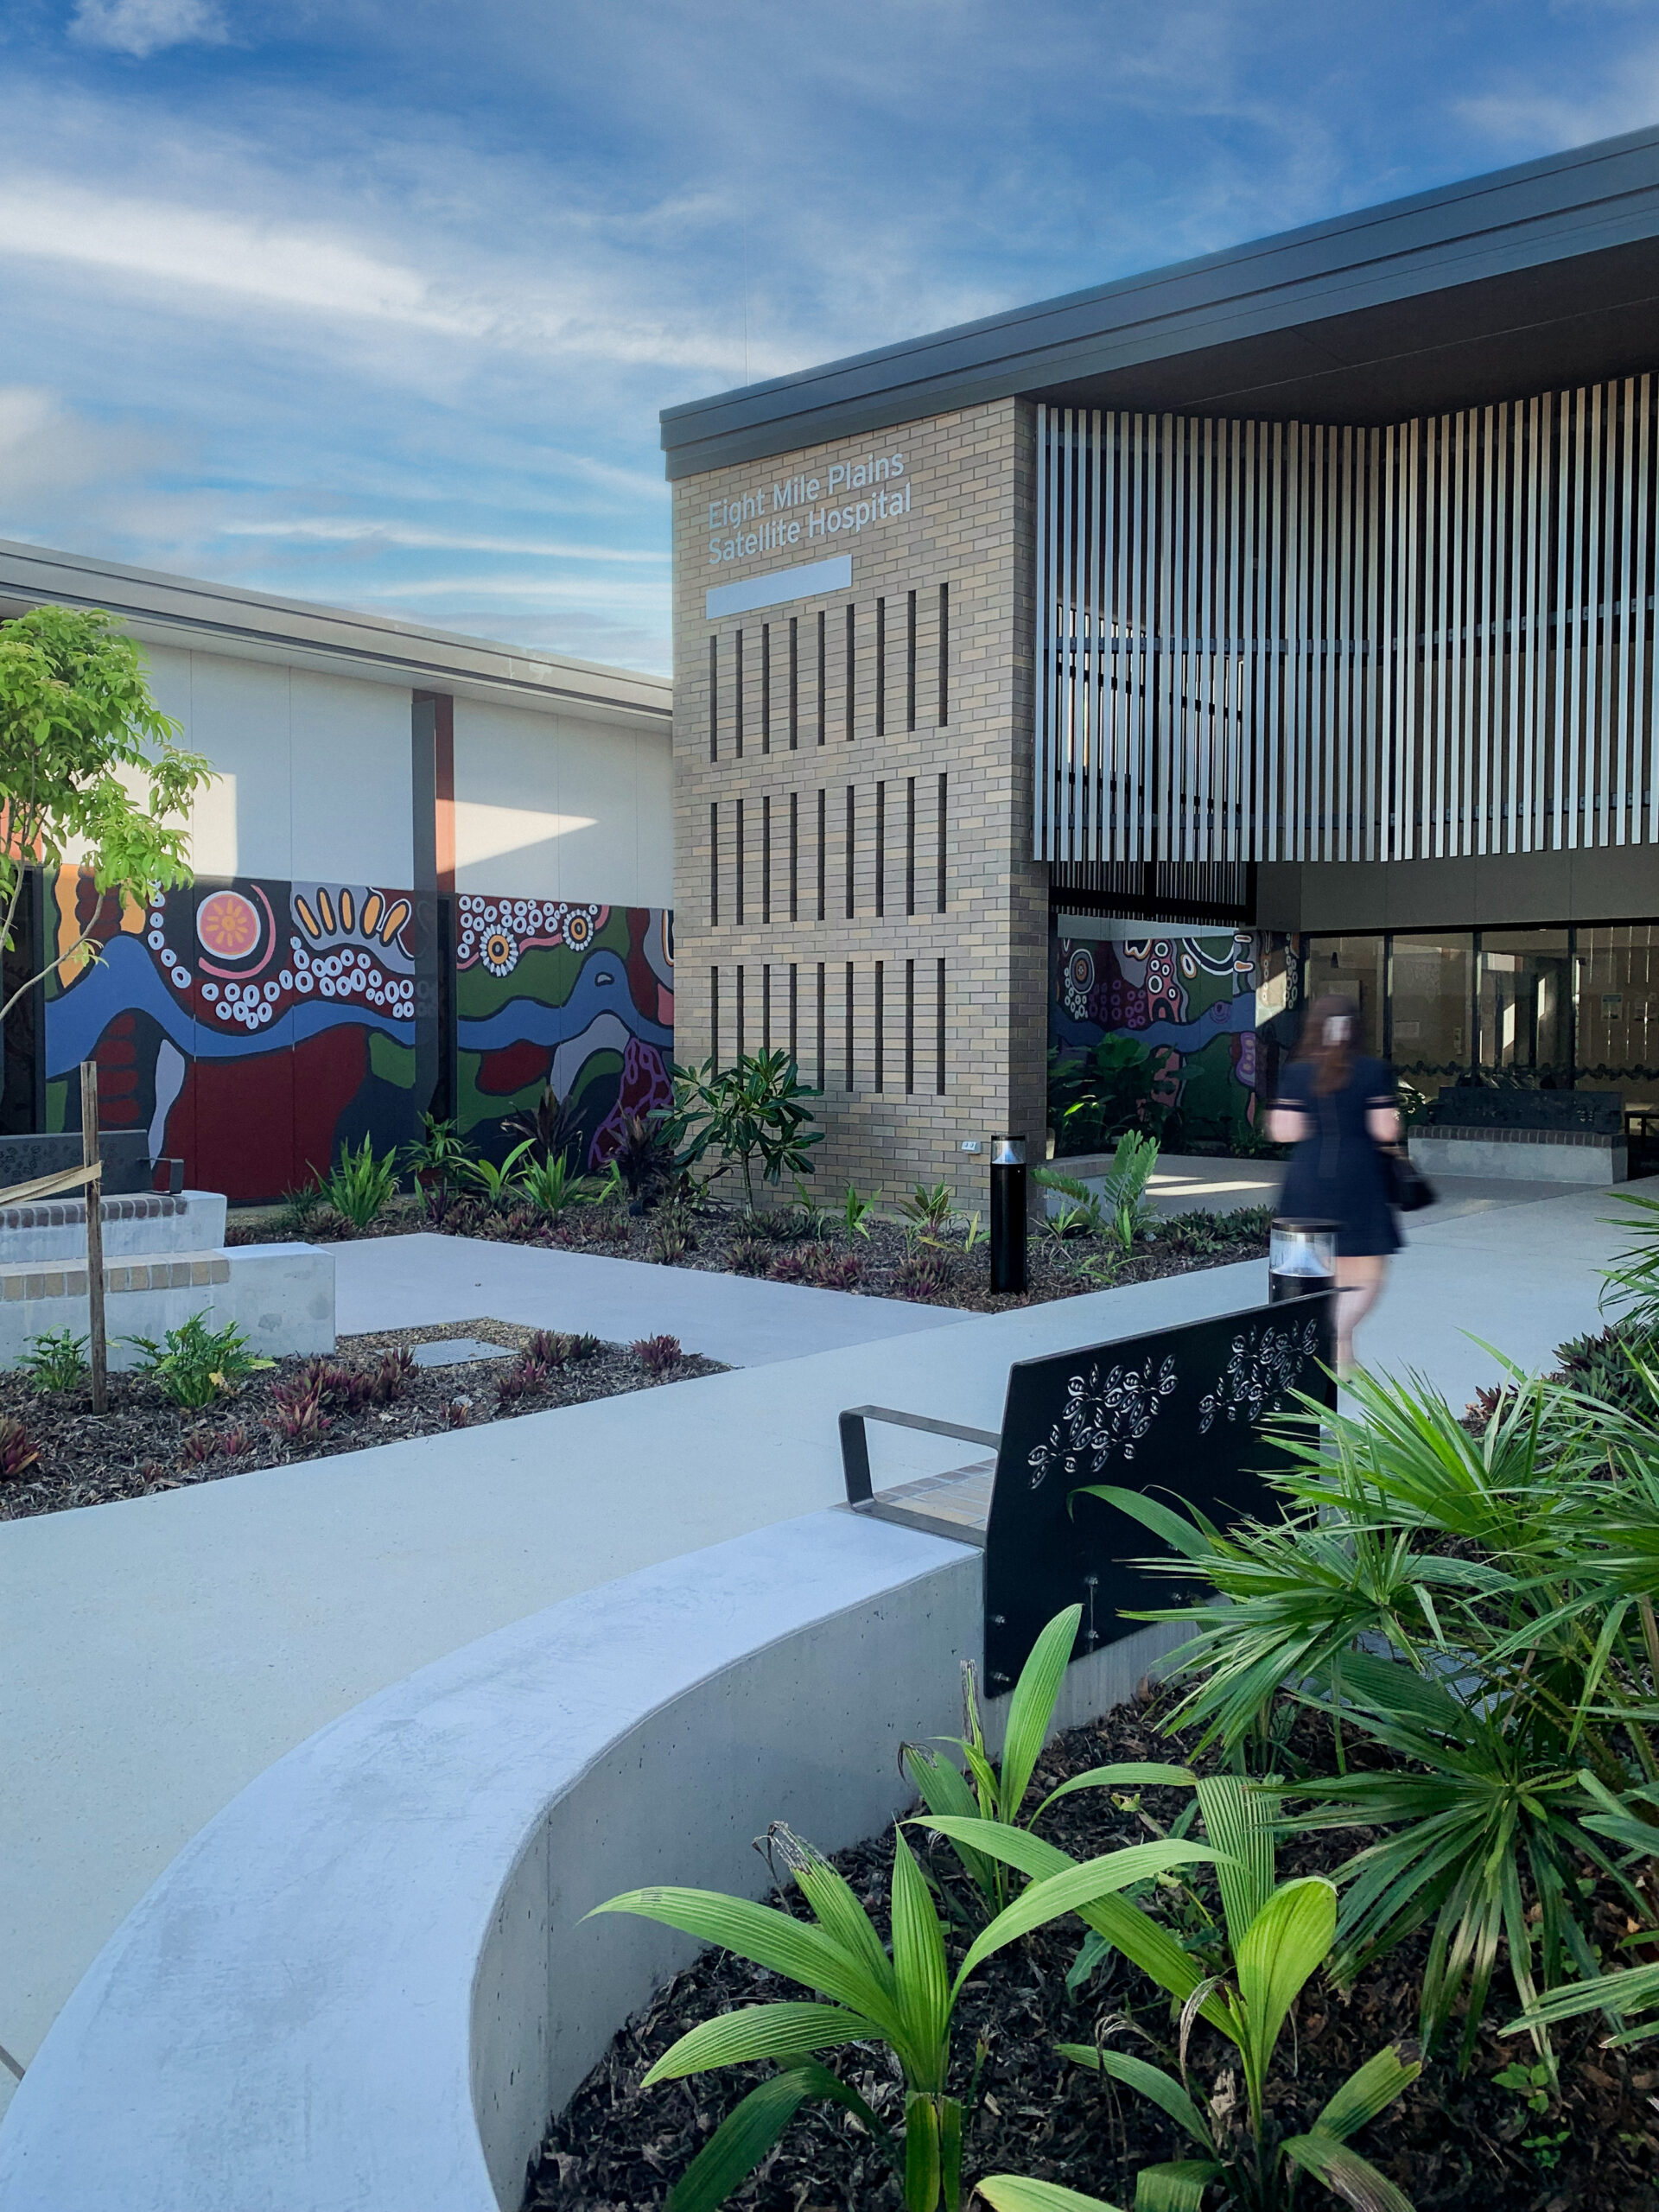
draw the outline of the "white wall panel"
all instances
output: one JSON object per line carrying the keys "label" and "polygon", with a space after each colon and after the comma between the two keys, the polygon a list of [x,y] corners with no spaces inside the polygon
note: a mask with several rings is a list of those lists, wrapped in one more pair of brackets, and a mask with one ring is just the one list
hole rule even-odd
{"label": "white wall panel", "polygon": [[259,875],[289,880],[295,873],[292,833],[291,718],[290,671],[280,666],[198,652],[189,655],[188,710],[184,743],[207,756],[221,777],[197,802],[193,820],[193,855],[195,870],[206,875]]}
{"label": "white wall panel", "polygon": [[287,872],[296,878],[376,882],[396,887],[412,887],[414,871],[412,795],[411,692],[404,688],[296,671],[292,674],[292,868]]}
{"label": "white wall panel", "polygon": [[598,900],[618,905],[665,906],[672,901],[671,741],[583,721],[457,699],[454,710],[456,882],[458,889],[496,895]]}

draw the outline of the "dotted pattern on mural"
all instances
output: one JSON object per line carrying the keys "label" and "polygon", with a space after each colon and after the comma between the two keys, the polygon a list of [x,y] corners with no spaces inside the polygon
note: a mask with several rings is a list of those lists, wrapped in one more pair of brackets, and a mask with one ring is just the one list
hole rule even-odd
{"label": "dotted pattern on mural", "polygon": [[458,899],[457,967],[465,968],[477,963],[499,978],[511,974],[523,953],[531,948],[564,946],[577,952],[588,949],[609,910],[601,904],[574,905],[561,901],[527,899],[493,899],[465,893]]}

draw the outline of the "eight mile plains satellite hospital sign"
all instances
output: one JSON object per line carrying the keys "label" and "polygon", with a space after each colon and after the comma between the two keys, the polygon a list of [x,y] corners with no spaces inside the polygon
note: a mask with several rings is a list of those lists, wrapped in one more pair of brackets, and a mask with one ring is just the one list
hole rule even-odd
{"label": "eight mile plains satellite hospital sign", "polygon": [[[874,453],[829,466],[823,475],[793,474],[708,502],[708,563],[715,571],[798,547],[815,551],[855,537],[864,531],[912,512],[912,489],[903,452]],[[843,553],[743,580],[712,585],[706,594],[706,619],[710,620],[850,587],[851,553]]]}

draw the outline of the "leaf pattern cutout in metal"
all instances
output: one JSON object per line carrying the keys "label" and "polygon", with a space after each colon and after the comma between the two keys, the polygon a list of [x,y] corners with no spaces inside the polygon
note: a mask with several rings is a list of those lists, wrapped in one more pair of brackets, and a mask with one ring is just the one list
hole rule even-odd
{"label": "leaf pattern cutout in metal", "polygon": [[1103,1376],[1098,1362],[1068,1377],[1066,1404],[1046,1440],[1029,1453],[1030,1490],[1036,1491],[1056,1466],[1066,1477],[1098,1475],[1117,1452],[1126,1460],[1134,1459],[1135,1444],[1147,1434],[1162,1404],[1179,1387],[1174,1359],[1170,1354],[1155,1370],[1151,1355],[1139,1366],[1113,1365]]}
{"label": "leaf pattern cutout in metal", "polygon": [[1268,1325],[1259,1332],[1243,1331],[1233,1338],[1228,1363],[1213,1387],[1199,1401],[1199,1433],[1207,1433],[1220,1415],[1229,1422],[1255,1423],[1266,1408],[1276,1410],[1285,1394],[1298,1383],[1308,1362],[1318,1357],[1319,1324],[1312,1318],[1300,1325]]}

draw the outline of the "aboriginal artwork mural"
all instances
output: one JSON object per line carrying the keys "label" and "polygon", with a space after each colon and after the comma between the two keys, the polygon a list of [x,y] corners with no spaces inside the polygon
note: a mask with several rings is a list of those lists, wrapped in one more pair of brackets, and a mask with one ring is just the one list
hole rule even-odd
{"label": "aboriginal artwork mural", "polygon": [[1143,1048],[1147,1057],[1147,1096],[1166,1117],[1166,1143],[1235,1143],[1254,1128],[1257,1103],[1256,937],[1247,931],[1179,933],[1165,930],[1123,939],[1101,940],[1056,937],[1052,939],[1049,1046],[1063,1062],[1081,1058],[1109,1036],[1125,1039]]}
{"label": "aboriginal artwork mural", "polygon": [[[83,1058],[97,1058],[102,1126],[145,1131],[151,1156],[182,1159],[187,1185],[245,1200],[270,1199],[307,1183],[366,1135],[378,1152],[415,1137],[426,1099],[416,1096],[414,901],[410,891],[369,884],[238,878],[167,892],[146,905],[98,899],[89,876],[66,868],[47,882],[48,938],[66,950],[92,922],[102,957],[74,957],[46,983],[47,1128],[60,1129],[78,1121],[73,1074]],[[563,1097],[574,1087],[588,1164],[599,1164],[628,1113],[666,1096],[673,1024],[670,918],[662,911],[463,898],[457,901],[456,1005],[458,1120],[482,1152],[501,1154],[500,1117],[535,1103],[550,1077]]]}
{"label": "aboriginal artwork mural", "polygon": [[457,899],[455,962],[461,1128],[481,1151],[499,1157],[515,1139],[502,1128],[502,1118],[534,1109],[548,1084],[579,1122],[588,1166],[600,1166],[617,1147],[626,1120],[669,1101],[673,1022],[672,925],[667,910],[463,895]]}

